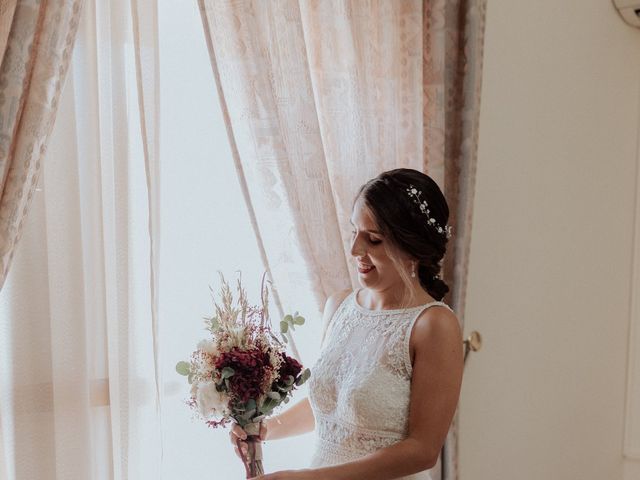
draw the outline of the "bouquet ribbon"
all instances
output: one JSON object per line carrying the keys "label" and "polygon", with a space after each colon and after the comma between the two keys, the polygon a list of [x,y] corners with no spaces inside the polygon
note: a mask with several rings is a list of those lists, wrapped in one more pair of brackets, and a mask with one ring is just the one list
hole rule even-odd
{"label": "bouquet ribbon", "polygon": [[248,448],[247,455],[245,455],[241,447],[241,441],[238,437],[236,440],[236,444],[240,453],[246,472],[246,478],[251,478],[264,473],[262,463],[262,446],[259,434],[261,423],[250,423],[245,426],[245,430],[247,433],[246,443]]}

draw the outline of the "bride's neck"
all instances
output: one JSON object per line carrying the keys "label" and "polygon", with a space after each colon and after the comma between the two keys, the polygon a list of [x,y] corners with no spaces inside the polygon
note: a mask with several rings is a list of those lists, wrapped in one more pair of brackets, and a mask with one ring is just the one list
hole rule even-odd
{"label": "bride's neck", "polygon": [[410,290],[403,288],[389,288],[382,290],[374,290],[366,288],[362,289],[359,296],[359,303],[364,307],[371,310],[387,310],[405,308],[410,308],[428,303],[435,300],[419,286]]}

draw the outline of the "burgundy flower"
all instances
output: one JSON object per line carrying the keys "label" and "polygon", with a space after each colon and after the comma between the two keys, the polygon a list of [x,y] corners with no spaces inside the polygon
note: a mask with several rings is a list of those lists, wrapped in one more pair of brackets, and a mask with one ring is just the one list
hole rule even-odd
{"label": "burgundy flower", "polygon": [[249,350],[241,350],[236,347],[229,351],[221,353],[216,361],[215,366],[220,372],[226,367],[232,368],[234,373],[229,379],[229,386],[232,397],[242,402],[246,402],[251,398],[256,399],[264,393],[261,386],[265,377],[271,367],[268,353],[256,348]]}
{"label": "burgundy flower", "polygon": [[279,379],[278,383],[283,385],[288,376],[292,376],[295,381],[300,373],[303,367],[297,360],[293,358],[288,356],[284,353],[280,353],[282,361],[279,371],[278,377]]}

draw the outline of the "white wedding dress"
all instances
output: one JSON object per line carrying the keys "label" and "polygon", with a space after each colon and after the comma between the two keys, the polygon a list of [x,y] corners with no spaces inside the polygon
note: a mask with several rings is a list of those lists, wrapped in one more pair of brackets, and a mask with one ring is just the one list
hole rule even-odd
{"label": "white wedding dress", "polygon": [[[313,368],[309,384],[309,397],[316,423],[316,444],[310,468],[340,464],[354,460],[406,438],[408,431],[408,413],[412,367],[409,350],[409,341],[412,328],[417,317],[427,308],[437,305],[448,306],[438,301],[408,309],[374,311],[368,310],[359,305],[356,300],[357,290],[343,300],[330,322],[319,358]],[[401,478],[405,480],[431,480],[428,470]]]}

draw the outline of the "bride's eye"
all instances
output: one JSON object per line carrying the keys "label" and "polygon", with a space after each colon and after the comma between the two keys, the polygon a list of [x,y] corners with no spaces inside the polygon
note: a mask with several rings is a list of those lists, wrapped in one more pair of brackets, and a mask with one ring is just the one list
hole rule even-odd
{"label": "bride's eye", "polygon": [[371,244],[376,245],[382,243],[382,240],[378,240],[373,238],[370,238],[369,241]]}

